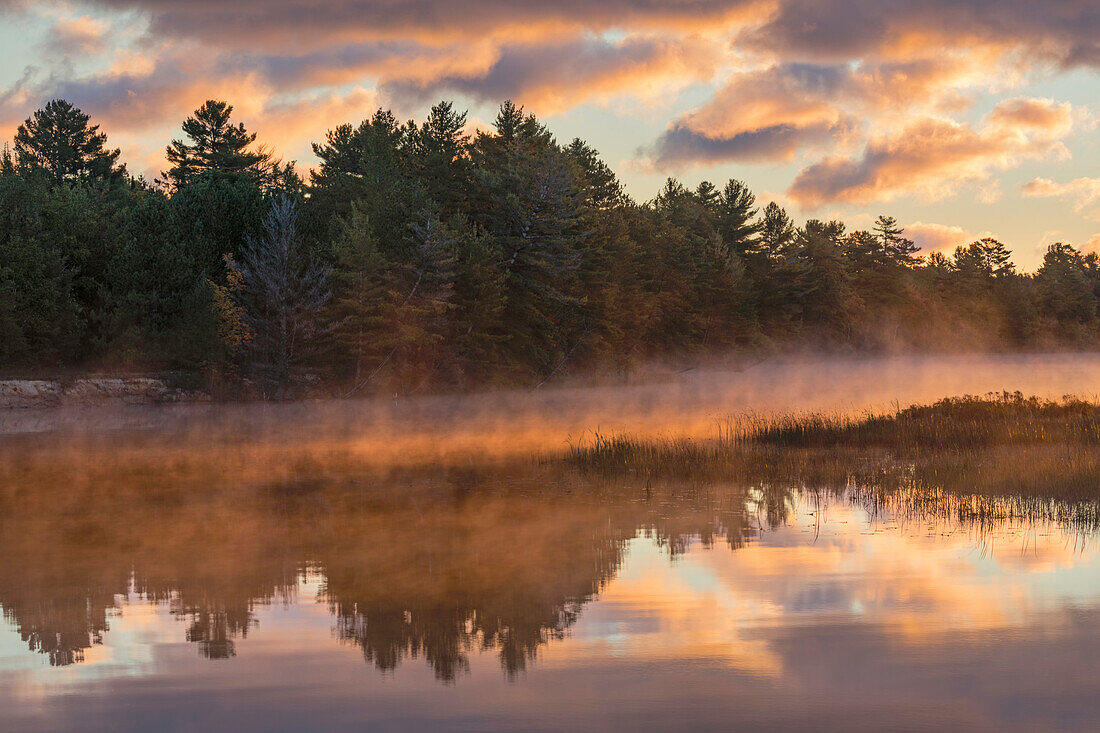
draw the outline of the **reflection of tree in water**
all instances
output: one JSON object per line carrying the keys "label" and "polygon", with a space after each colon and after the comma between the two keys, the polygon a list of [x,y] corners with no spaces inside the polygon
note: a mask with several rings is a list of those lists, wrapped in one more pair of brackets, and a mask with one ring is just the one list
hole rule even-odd
{"label": "reflection of tree in water", "polygon": [[404,658],[425,658],[440,679],[450,680],[467,668],[470,650],[497,650],[504,670],[515,675],[551,639],[560,638],[578,617],[581,608],[616,574],[626,542],[634,533],[636,527],[612,507],[600,507],[578,500],[545,497],[511,498],[467,495],[455,502],[437,503],[412,512],[399,508],[359,518],[365,523],[323,557],[326,579],[322,594],[336,616],[338,636],[362,648],[365,658],[382,670],[393,670]]}
{"label": "reflection of tree in water", "polygon": [[216,490],[187,485],[168,491],[154,479],[122,476],[110,481],[36,481],[33,473],[23,481],[0,480],[0,601],[6,617],[33,650],[48,654],[53,666],[83,662],[86,649],[101,642],[112,617],[132,593],[142,602],[162,602],[189,624],[186,634],[208,658],[233,656],[233,640],[244,634],[254,622],[253,608],[294,591],[297,582],[294,565],[286,565],[286,549],[255,542],[255,502],[238,503],[240,496],[226,497]]}
{"label": "reflection of tree in water", "polygon": [[5,619],[14,626],[30,650],[47,655],[51,665],[60,666],[83,662],[85,650],[91,646],[102,642],[103,635],[108,629],[108,611],[114,608],[115,596],[111,591],[82,585],[66,588],[56,585],[25,587],[22,578],[15,578],[16,589],[0,585],[0,601],[3,605]]}
{"label": "reflection of tree in water", "polygon": [[[150,600],[167,600],[172,613],[187,622],[186,639],[197,644],[202,655],[210,659],[226,659],[236,655],[234,639],[247,637],[249,630],[257,624],[256,609],[278,600],[289,600],[294,597],[298,579],[292,570],[279,563],[269,563],[267,567],[252,567],[249,577],[240,577],[243,573],[237,572],[235,577],[207,578],[200,579],[193,576],[184,580],[174,589],[151,592],[148,585],[143,587],[144,597]],[[164,580],[153,581],[161,588],[166,588]]]}
{"label": "reflection of tree in water", "polygon": [[[186,623],[183,635],[211,660],[235,656],[235,644],[256,625],[256,607],[292,598],[307,566],[322,579],[320,598],[332,610],[337,637],[362,649],[365,659],[386,672],[408,659],[424,659],[440,680],[452,680],[469,668],[471,654],[494,650],[507,674],[519,674],[546,644],[565,635],[585,607],[619,571],[627,542],[642,532],[675,557],[696,541],[738,549],[762,532],[788,522],[799,489],[838,494],[865,487],[864,506],[895,512],[903,508],[990,521],[1010,510],[1035,514],[1056,503],[989,498],[965,504],[956,494],[900,493],[907,486],[928,487],[928,477],[902,466],[892,474],[860,463],[769,462],[766,469],[752,466],[724,479],[673,476],[651,479],[621,474],[583,475],[556,464],[377,473],[350,466],[308,464],[283,472],[278,480],[177,471],[162,479],[152,472],[115,473],[84,482],[34,481],[34,475],[0,477],[0,604],[29,647],[59,665],[81,662],[86,648],[101,641],[120,596],[135,592],[141,600],[163,603]],[[1056,521],[1069,521],[1064,505]]]}

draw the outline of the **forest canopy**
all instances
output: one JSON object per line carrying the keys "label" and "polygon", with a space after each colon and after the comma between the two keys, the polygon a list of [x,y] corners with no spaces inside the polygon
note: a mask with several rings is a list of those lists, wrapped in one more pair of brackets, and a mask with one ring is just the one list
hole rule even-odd
{"label": "forest canopy", "polygon": [[0,161],[0,370],[8,375],[76,370],[170,372],[196,385],[235,385],[272,398],[292,394],[315,382],[338,394],[511,384],[535,386],[568,372],[625,372],[652,359],[693,361],[708,355],[805,350],[864,352],[1095,348],[1100,340],[1100,259],[1061,242],[1050,246],[1037,273],[1018,272],[1004,243],[988,237],[946,253],[920,254],[893,217],[880,216],[870,230],[849,230],[842,222],[811,219],[799,225],[776,202],[762,203],[740,179],[688,188],[671,178],[649,202],[632,201],[597,151],[578,138],[563,144],[533,115],[507,101],[489,129],[470,134],[465,113],[444,101],[422,121],[400,121],[382,108],[365,121],[331,128],[312,146],[318,162],[304,180],[293,164],[277,160],[224,101],[209,100],[181,124],[184,136],[166,146],[169,169],[152,183],[128,173],[98,125],[69,102],[55,99],[26,119]]}

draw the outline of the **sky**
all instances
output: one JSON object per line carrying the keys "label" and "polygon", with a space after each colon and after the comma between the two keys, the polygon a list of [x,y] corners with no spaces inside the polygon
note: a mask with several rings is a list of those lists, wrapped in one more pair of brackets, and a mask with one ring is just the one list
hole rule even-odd
{"label": "sky", "polygon": [[488,126],[502,100],[512,99],[544,120],[562,143],[579,136],[600,151],[636,200],[650,200],[669,175],[693,187],[702,180],[744,179],[762,202],[777,201],[797,219],[842,219],[854,228],[869,227],[877,214],[894,215],[924,250],[953,248],[983,235],[1007,243],[1022,270],[1037,268],[1047,245],[1060,240],[1091,251],[1100,247],[1100,2],[1088,0],[462,0],[135,0],[0,0],[0,138],[10,140],[20,122],[51,98],[65,98],[92,115],[132,171],[151,178],[164,169],[164,148],[189,113],[210,97],[233,103],[235,116],[281,156],[307,170],[314,162],[309,145],[339,123],[360,121],[382,106],[403,118],[421,119],[433,103],[448,98],[469,111],[471,128]]}

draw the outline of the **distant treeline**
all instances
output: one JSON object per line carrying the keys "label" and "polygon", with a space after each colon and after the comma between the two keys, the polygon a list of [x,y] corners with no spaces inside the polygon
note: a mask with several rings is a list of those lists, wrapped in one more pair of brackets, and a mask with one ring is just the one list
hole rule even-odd
{"label": "distant treeline", "polygon": [[568,371],[626,371],[645,360],[798,348],[859,351],[1093,348],[1100,339],[1100,260],[1064,244],[1051,244],[1036,274],[1017,273],[1003,244],[991,238],[921,258],[892,217],[880,217],[871,231],[848,231],[842,222],[809,220],[799,228],[775,202],[761,208],[744,182],[703,183],[691,191],[673,179],[648,203],[633,202],[596,151],[578,138],[564,146],[533,116],[505,102],[490,130],[467,136],[466,115],[447,102],[434,106],[424,123],[400,122],[383,109],[359,125],[341,124],[312,146],[319,162],[306,181],[257,143],[224,102],[208,101],[182,124],[185,136],[166,149],[170,168],[152,183],[129,174],[97,125],[68,102],[54,100],[28,118],[4,152],[0,172],[0,371],[10,374],[70,370],[171,371],[199,385],[249,384],[267,396],[281,396],[319,376],[333,393],[500,383],[536,385]]}

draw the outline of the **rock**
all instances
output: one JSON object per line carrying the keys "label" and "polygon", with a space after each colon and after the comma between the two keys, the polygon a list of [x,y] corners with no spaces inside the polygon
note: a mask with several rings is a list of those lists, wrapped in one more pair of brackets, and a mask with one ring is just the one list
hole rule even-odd
{"label": "rock", "polygon": [[56,380],[0,380],[0,409],[11,408],[30,408],[84,406],[133,405],[198,400],[201,396],[169,387],[163,380],[150,377],[86,377],[67,382]]}

